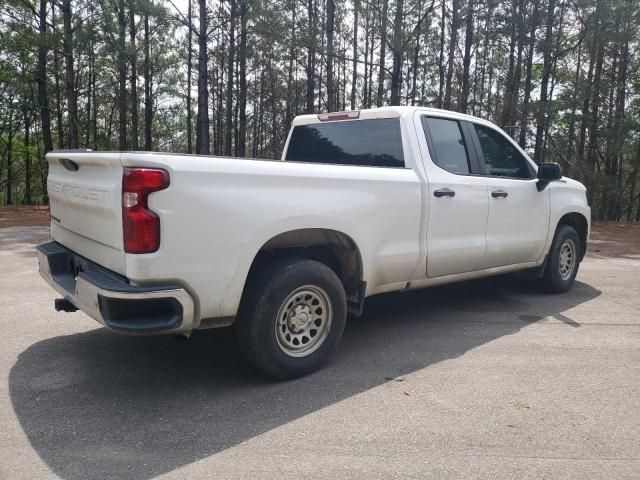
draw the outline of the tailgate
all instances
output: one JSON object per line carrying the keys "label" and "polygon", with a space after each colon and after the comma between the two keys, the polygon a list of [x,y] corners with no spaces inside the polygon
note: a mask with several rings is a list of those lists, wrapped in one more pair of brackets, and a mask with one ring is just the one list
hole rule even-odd
{"label": "tailgate", "polygon": [[123,248],[123,235],[121,197],[122,193],[122,167],[119,152],[109,152],[101,153],[75,150],[50,152],[46,157],[49,165],[49,172],[47,183],[51,215],[51,232],[52,238],[73,251],[109,269],[124,275],[125,271],[125,256]]}

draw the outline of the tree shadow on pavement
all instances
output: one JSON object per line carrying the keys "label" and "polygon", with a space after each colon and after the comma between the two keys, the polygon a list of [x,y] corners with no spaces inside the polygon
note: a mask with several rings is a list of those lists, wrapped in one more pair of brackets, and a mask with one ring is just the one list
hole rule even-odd
{"label": "tree shadow on pavement", "polygon": [[[389,378],[410,373],[448,359],[455,358],[490,341],[515,333],[533,323],[561,313],[598,296],[601,292],[579,281],[569,293],[551,296],[533,293],[528,285],[510,276],[449,286],[369,298],[363,317],[350,319],[338,350],[326,368],[305,378],[287,382],[275,382],[252,369],[240,355],[231,330],[195,333],[188,342],[178,343],[167,337],[124,338],[101,329],[40,341],[21,353],[10,374],[9,384],[14,410],[34,449],[55,473],[65,479],[110,478],[149,478],[196,461],[354,395],[385,383]],[[80,320],[69,315],[68,321]]]}

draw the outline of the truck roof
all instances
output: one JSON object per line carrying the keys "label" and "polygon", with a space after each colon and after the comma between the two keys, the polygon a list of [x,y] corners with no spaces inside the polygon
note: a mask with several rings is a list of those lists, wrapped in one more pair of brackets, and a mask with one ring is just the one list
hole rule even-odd
{"label": "truck roof", "polygon": [[299,115],[294,118],[292,125],[304,125],[320,123],[331,121],[360,120],[370,119],[395,118],[418,111],[455,118],[479,121],[484,121],[483,119],[462,113],[446,110],[427,107],[413,106],[386,106],[377,108],[338,112]]}

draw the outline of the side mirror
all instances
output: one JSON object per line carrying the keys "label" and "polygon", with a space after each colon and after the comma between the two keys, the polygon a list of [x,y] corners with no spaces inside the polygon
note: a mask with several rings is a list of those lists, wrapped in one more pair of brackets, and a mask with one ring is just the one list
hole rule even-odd
{"label": "side mirror", "polygon": [[537,187],[538,191],[542,191],[551,182],[559,180],[562,178],[561,167],[558,163],[552,162],[546,162],[540,164],[538,169],[537,178],[538,178]]}

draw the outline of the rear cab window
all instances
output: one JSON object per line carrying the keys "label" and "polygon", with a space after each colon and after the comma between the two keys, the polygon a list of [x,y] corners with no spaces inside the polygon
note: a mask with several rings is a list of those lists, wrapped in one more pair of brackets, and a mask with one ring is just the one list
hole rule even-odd
{"label": "rear cab window", "polygon": [[422,116],[422,119],[424,131],[431,150],[433,162],[440,167],[452,173],[459,174],[469,174],[471,171],[469,157],[460,124],[457,120],[435,117]]}
{"label": "rear cab window", "polygon": [[366,166],[400,168],[405,167],[399,118],[386,118],[384,119],[373,119],[342,121],[295,126],[292,132],[285,157],[285,161],[328,164]]}

